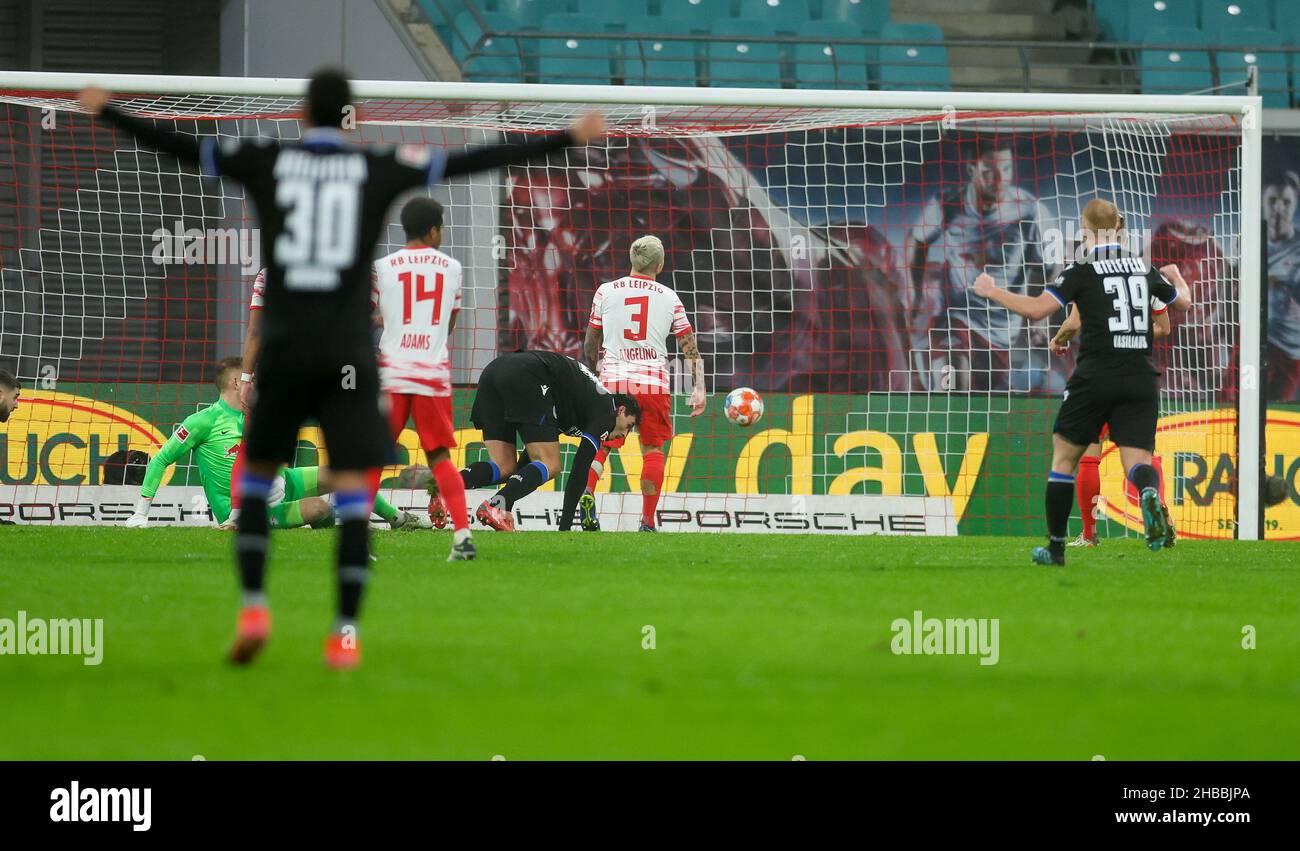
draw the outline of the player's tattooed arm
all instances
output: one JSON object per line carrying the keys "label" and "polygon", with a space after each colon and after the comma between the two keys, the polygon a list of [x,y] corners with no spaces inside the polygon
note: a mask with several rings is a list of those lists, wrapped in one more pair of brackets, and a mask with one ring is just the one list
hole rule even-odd
{"label": "player's tattooed arm", "polygon": [[597,372],[600,350],[603,344],[603,333],[602,329],[589,325],[586,330],[583,349],[585,362],[593,372]]}
{"label": "player's tattooed arm", "polygon": [[699,350],[695,332],[685,333],[678,341],[679,349],[691,372],[692,388],[690,399],[692,410],[691,416],[698,416],[705,410],[707,398],[707,390],[705,382],[705,371],[703,358]]}

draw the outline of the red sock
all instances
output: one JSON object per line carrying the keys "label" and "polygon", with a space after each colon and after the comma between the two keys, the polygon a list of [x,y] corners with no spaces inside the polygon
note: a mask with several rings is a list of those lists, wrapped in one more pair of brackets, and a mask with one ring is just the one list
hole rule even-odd
{"label": "red sock", "polygon": [[1096,502],[1100,493],[1099,456],[1083,456],[1080,461],[1076,484],[1077,499],[1083,523],[1083,533],[1086,538],[1096,537],[1096,520],[1095,516]]}
{"label": "red sock", "polygon": [[241,489],[239,484],[241,479],[244,463],[245,445],[242,440],[232,466],[230,488],[230,500],[232,509],[239,509],[241,502]]}
{"label": "red sock", "polygon": [[1158,477],[1157,489],[1163,505],[1165,499],[1164,482],[1162,463],[1160,456],[1153,454],[1152,459],[1152,467],[1156,470]]}
{"label": "red sock", "polygon": [[602,474],[609,455],[609,449],[603,446],[598,449],[592,465],[588,472],[587,483],[586,490],[594,492]]}
{"label": "red sock", "polygon": [[366,471],[366,481],[371,501],[372,507],[380,486],[382,475],[382,468],[371,468]]}
{"label": "red sock", "polygon": [[643,493],[643,505],[642,522],[650,526],[654,526],[657,506],[664,478],[665,458],[663,452],[652,452],[643,457],[642,482],[651,482],[654,486],[656,492],[652,495]]}
{"label": "red sock", "polygon": [[460,471],[448,459],[433,467],[432,473],[436,481],[444,507],[451,518],[453,527],[457,531],[468,528],[468,521],[466,495]]}

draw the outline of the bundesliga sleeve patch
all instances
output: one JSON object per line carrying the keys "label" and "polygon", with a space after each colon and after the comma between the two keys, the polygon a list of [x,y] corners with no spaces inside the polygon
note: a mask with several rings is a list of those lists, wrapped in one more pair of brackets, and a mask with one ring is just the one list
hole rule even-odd
{"label": "bundesliga sleeve patch", "polygon": [[187,440],[190,435],[190,433],[184,425],[179,425],[174,434],[177,440],[183,442]]}

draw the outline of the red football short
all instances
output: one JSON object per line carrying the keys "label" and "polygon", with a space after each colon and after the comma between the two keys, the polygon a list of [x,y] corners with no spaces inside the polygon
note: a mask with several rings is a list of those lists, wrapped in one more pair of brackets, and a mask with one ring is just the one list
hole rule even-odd
{"label": "red football short", "polygon": [[390,431],[395,441],[405,427],[409,416],[413,417],[421,448],[427,452],[441,448],[451,448],[457,445],[455,439],[452,400],[451,396],[434,396],[388,393],[390,407],[389,416]]}

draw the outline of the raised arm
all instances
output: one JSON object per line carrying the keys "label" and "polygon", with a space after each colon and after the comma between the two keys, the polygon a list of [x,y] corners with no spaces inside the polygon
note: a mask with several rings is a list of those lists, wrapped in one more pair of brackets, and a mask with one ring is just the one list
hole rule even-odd
{"label": "raised arm", "polygon": [[1044,290],[1036,296],[1028,296],[1010,292],[997,287],[993,277],[986,273],[981,273],[976,279],[972,288],[974,293],[1026,318],[1033,320],[1044,319],[1061,309],[1063,305],[1050,291]]}
{"label": "raised arm", "polygon": [[603,135],[605,126],[603,114],[592,111],[580,117],[568,130],[524,142],[483,146],[461,153],[449,155],[442,175],[448,178],[515,165],[522,165],[549,154],[574,146],[584,146]]}
{"label": "raised arm", "polygon": [[147,146],[172,155],[183,161],[197,165],[200,161],[200,145],[198,139],[161,128],[155,122],[142,119],[118,109],[110,103],[111,95],[106,90],[90,87],[81,91],[79,98],[81,105],[87,112],[128,133]]}
{"label": "raised arm", "polygon": [[1166,301],[1168,307],[1183,312],[1187,311],[1192,305],[1190,289],[1176,264],[1168,264],[1159,270],[1166,280],[1170,282],[1177,293],[1177,297],[1171,301]]}

